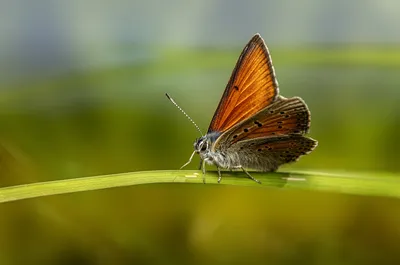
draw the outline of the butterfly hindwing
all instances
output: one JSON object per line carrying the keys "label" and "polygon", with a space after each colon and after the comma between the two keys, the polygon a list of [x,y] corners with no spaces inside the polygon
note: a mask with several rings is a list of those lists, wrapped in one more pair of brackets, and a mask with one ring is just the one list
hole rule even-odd
{"label": "butterfly hindwing", "polygon": [[297,161],[300,156],[305,155],[312,151],[317,145],[317,141],[301,135],[282,135],[284,136],[267,137],[263,138],[251,139],[237,143],[226,150],[229,152],[236,152],[239,154],[241,166],[263,171],[275,171],[279,166],[283,164]]}
{"label": "butterfly hindwing", "polygon": [[269,52],[263,40],[259,34],[256,34],[245,47],[240,56],[212,120],[208,132],[223,132],[230,128],[239,122],[252,116],[273,102],[277,98],[279,91],[278,86]]}
{"label": "butterfly hindwing", "polygon": [[267,137],[272,137],[282,135],[296,134],[301,135],[306,134],[310,126],[310,113],[307,106],[302,99],[297,97],[289,98],[278,97],[276,101],[253,116],[239,123],[221,135],[214,144],[213,148],[218,149],[225,149],[234,144],[244,140]]}

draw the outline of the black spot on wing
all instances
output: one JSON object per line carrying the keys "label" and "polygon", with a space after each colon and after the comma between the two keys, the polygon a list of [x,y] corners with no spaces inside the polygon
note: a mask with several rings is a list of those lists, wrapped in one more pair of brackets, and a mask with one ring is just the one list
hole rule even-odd
{"label": "black spot on wing", "polygon": [[254,121],[254,125],[255,123],[258,127],[262,127],[262,123],[261,123],[258,121]]}

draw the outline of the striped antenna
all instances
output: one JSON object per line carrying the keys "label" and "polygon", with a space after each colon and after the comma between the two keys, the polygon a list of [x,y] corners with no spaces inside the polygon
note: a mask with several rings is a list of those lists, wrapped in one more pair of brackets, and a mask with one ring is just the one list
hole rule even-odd
{"label": "striped antenna", "polygon": [[184,114],[192,123],[200,133],[203,137],[203,134],[198,126],[193,120],[179,105],[170,97],[168,93],[166,93],[167,98]]}

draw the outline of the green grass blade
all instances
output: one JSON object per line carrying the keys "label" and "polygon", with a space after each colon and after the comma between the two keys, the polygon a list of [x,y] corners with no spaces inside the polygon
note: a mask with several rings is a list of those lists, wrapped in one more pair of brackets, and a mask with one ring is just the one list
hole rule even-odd
{"label": "green grass blade", "polygon": [[[223,177],[220,185],[232,185],[262,187],[295,188],[324,191],[341,192],[351,194],[372,195],[396,197],[400,197],[400,179],[395,176],[390,176],[382,174],[356,175],[346,175],[306,172],[290,172],[268,173],[252,172],[251,174],[263,183],[259,184],[249,179],[241,172],[223,172]],[[200,171],[187,170],[171,171],[167,170],[165,171],[147,171],[79,178],[35,183],[8,187],[0,188],[0,203],[52,195],[103,189],[143,184],[162,183],[195,183],[202,184],[202,175]],[[205,177],[207,184],[217,184],[217,172],[207,172]]]}

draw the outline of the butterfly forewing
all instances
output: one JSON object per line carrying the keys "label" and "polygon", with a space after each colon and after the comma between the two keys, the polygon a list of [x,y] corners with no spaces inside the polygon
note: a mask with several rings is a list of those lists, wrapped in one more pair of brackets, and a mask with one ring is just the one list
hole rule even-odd
{"label": "butterfly forewing", "polygon": [[208,132],[223,132],[230,128],[239,122],[252,116],[256,113],[263,109],[274,101],[278,95],[278,86],[268,49],[260,35],[256,34],[245,47],[240,56],[231,76],[224,93],[211,122]]}

